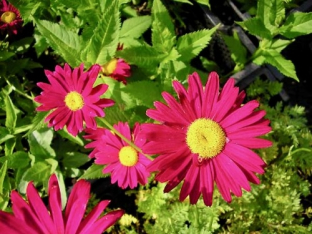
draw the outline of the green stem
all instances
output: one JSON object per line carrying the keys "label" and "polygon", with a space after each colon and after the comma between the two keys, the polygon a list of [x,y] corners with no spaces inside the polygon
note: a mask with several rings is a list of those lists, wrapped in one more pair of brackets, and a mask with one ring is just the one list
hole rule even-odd
{"label": "green stem", "polygon": [[5,78],[6,81],[9,86],[11,86],[14,91],[23,96],[27,98],[28,99],[32,100],[33,102],[33,97],[30,96],[24,93],[18,89],[13,85]]}
{"label": "green stem", "polygon": [[141,149],[137,146],[130,140],[128,139],[116,129],[107,121],[106,120],[105,118],[97,118],[103,123],[112,131],[123,140],[133,148],[137,151],[145,156],[151,160],[152,160],[154,159],[150,156],[143,153]]}
{"label": "green stem", "polygon": [[199,205],[195,204],[195,210],[194,215],[195,217],[195,221],[194,225],[199,232],[200,229],[199,214],[198,210],[198,206]]}

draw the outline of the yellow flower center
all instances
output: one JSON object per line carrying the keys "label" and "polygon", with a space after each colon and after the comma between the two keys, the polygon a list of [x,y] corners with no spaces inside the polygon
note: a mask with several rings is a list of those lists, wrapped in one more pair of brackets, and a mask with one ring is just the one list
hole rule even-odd
{"label": "yellow flower center", "polygon": [[226,142],[226,137],[224,132],[220,125],[214,121],[204,118],[199,118],[190,124],[187,131],[186,138],[186,142],[188,146],[192,153],[198,154],[200,158],[206,159],[215,157],[217,155],[221,152]]}
{"label": "yellow flower center", "polygon": [[109,61],[109,62],[102,66],[102,71],[104,75],[108,76],[112,74],[115,70],[117,66],[117,61],[119,61],[115,58]]}
{"label": "yellow flower center", "polygon": [[1,21],[8,24],[15,20],[16,19],[16,15],[15,13],[10,11],[8,11],[4,12],[1,16]]}
{"label": "yellow flower center", "polygon": [[72,91],[65,96],[65,100],[64,101],[66,105],[70,110],[75,111],[82,109],[83,105],[84,107],[84,102],[83,98],[81,94],[75,91]]}
{"label": "yellow flower center", "polygon": [[130,146],[123,146],[119,152],[119,159],[121,164],[125,166],[129,166],[130,167],[136,165],[136,164],[138,161],[138,153],[135,149]]}

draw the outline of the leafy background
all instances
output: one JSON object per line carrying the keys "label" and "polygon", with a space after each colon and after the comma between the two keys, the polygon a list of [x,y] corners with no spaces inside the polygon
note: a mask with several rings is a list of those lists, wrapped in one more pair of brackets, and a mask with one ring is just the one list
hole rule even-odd
{"label": "leafy background", "polygon": [[[311,179],[312,163],[311,107],[305,97],[310,97],[307,84],[311,84],[311,66],[303,66],[307,61],[302,61],[300,51],[308,53],[304,46],[311,42],[312,22],[312,13],[297,12],[293,11],[304,2],[285,0],[233,1],[240,10],[250,16],[243,20],[236,16],[227,3],[216,1],[199,1],[121,0],[117,1],[101,0],[64,0],[60,1],[10,0],[19,10],[24,21],[23,30],[17,35],[11,38],[2,33],[0,42],[0,209],[10,211],[9,194],[14,188],[24,195],[27,183],[32,180],[43,196],[47,194],[47,181],[52,172],[58,176],[62,191],[62,197],[64,204],[71,186],[79,178],[91,180],[93,195],[90,207],[96,204],[99,199],[111,199],[110,209],[119,208],[125,209],[126,213],[117,225],[110,229],[110,233],[307,233],[312,231]],[[260,177],[262,185],[252,186],[252,192],[243,194],[242,198],[234,198],[231,204],[224,202],[216,190],[212,207],[206,207],[201,200],[194,206],[189,205],[187,198],[183,203],[178,201],[179,188],[168,194],[163,193],[164,184],[158,184],[151,178],[148,184],[132,190],[121,190],[115,185],[111,185],[109,175],[102,174],[103,166],[95,165],[88,157],[90,150],[83,148],[86,143],[82,133],[73,138],[66,130],[55,131],[47,127],[43,120],[48,113],[35,112],[36,105],[32,98],[41,92],[36,86],[37,81],[47,81],[43,69],[54,70],[55,65],[69,63],[73,68],[83,62],[87,68],[96,63],[103,65],[115,57],[122,58],[131,64],[132,75],[126,86],[108,77],[100,76],[97,82],[109,84],[109,90],[104,96],[115,100],[116,106],[106,109],[106,120],[111,124],[127,120],[131,125],[150,121],[145,114],[146,109],[152,108],[154,100],[162,100],[161,91],[172,92],[171,81],[176,80],[186,83],[187,75],[197,70],[204,83],[210,70],[218,71],[224,84],[227,78],[245,69],[251,63],[261,66],[272,65],[285,77],[280,81],[270,81],[264,76],[260,76],[247,86],[247,100],[256,99],[262,103],[260,108],[266,110],[273,129],[266,137],[274,142],[273,147],[257,152],[267,163],[266,173]],[[249,52],[243,44],[235,27],[244,31],[255,45],[254,52]],[[222,24],[211,25],[203,17],[209,9],[221,18]],[[287,100],[282,99],[280,94],[286,90],[291,97]],[[116,52],[118,43],[123,43],[124,49]],[[99,118],[98,125],[104,126]]]}

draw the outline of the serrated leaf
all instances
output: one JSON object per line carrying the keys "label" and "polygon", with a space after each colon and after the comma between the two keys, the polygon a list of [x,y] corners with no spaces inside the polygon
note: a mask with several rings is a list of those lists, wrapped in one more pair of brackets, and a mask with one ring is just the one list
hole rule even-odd
{"label": "serrated leaf", "polygon": [[44,181],[48,179],[51,173],[50,174],[51,169],[51,165],[41,161],[37,162],[30,168],[28,169],[27,170],[23,176],[23,180],[28,181],[40,182]]}
{"label": "serrated leaf", "polygon": [[9,168],[17,169],[20,168],[24,168],[28,166],[30,162],[30,157],[29,159],[28,153],[27,153],[23,151],[17,151],[10,155],[6,156],[7,157],[8,165]]}
{"label": "serrated leaf", "polygon": [[84,48],[82,52],[83,56],[85,60],[89,65],[96,64],[100,64],[100,65],[104,64],[111,59],[114,55],[117,49],[118,40],[119,34],[120,21],[119,16],[119,6],[118,1],[110,1],[110,3],[105,10],[101,17],[103,17],[99,21],[96,27],[93,32],[93,36],[84,44]]}
{"label": "serrated leaf", "polygon": [[53,157],[55,156],[55,152],[51,146],[50,145],[52,141],[53,137],[53,131],[50,129],[43,129],[34,131],[29,135],[28,140],[31,154],[32,154],[39,157],[46,158]]}
{"label": "serrated leaf", "polygon": [[278,52],[275,50],[269,49],[262,51],[262,52],[265,58],[264,62],[272,65],[278,69],[281,73],[288,77],[290,77],[296,80],[297,81],[299,81],[298,77],[297,77],[294,64],[289,60],[286,59]]}
{"label": "serrated leaf", "polygon": [[62,161],[62,162],[65,167],[76,168],[77,168],[83,165],[89,161],[90,161],[90,158],[85,154],[77,152],[67,152],[64,157]]}
{"label": "serrated leaf", "polygon": [[80,56],[81,54],[81,40],[79,36],[61,25],[44,20],[35,20],[36,24],[39,31],[45,38],[51,47],[64,58],[64,60],[68,63],[73,67],[77,67],[83,61]]}
{"label": "serrated leaf", "polygon": [[273,36],[269,29],[266,28],[262,20],[258,18],[255,17],[244,21],[242,22],[235,22],[238,24],[246,30],[251,34],[255,36],[260,36],[258,37],[265,38],[271,40]]}
{"label": "serrated leaf", "polygon": [[139,81],[130,83],[122,89],[122,91],[130,95],[135,102],[135,105],[140,105],[148,107],[153,107],[153,101],[161,99],[161,94],[160,96],[161,91],[159,86],[157,82],[151,81],[145,80],[147,81]]}
{"label": "serrated leaf", "polygon": [[178,59],[185,62],[189,61],[199,54],[201,50],[205,48],[211,39],[213,34],[214,34],[217,29],[219,25],[218,25],[213,28],[209,30],[207,29],[202,30],[186,34],[180,37],[179,38],[177,42],[177,49],[179,53],[182,56]]}
{"label": "serrated leaf", "polygon": [[117,56],[122,58],[126,60],[129,64],[134,64],[140,67],[143,67],[147,69],[150,67],[154,67],[158,65],[158,64],[168,55],[164,53],[157,50],[156,48],[145,45],[144,46],[140,46],[128,48],[126,48],[117,52]]}
{"label": "serrated leaf", "polygon": [[104,178],[108,176],[107,174],[103,174],[103,172],[102,172],[104,168],[104,166],[102,165],[98,165],[94,164],[88,168],[80,178],[81,179],[93,179]]}
{"label": "serrated leaf", "polygon": [[13,132],[16,125],[17,118],[17,114],[15,108],[11,99],[9,95],[6,95],[4,100],[5,102],[5,107],[6,115],[5,126],[11,130]]}
{"label": "serrated leaf", "polygon": [[32,21],[33,17],[38,9],[42,3],[41,2],[22,0],[10,0],[10,3],[14,5],[19,11],[24,22],[25,23]]}
{"label": "serrated leaf", "polygon": [[171,50],[175,43],[176,39],[174,28],[174,26],[172,22],[172,20],[167,10],[160,0],[155,0],[153,1],[152,12],[152,42],[153,46],[164,51],[164,52],[171,51]]}
{"label": "serrated leaf", "polygon": [[294,13],[289,15],[286,20],[283,26],[279,29],[280,34],[290,39],[303,35],[306,35],[312,33],[312,12],[306,13],[300,12],[296,12]]}
{"label": "serrated leaf", "polygon": [[143,16],[133,17],[128,19],[123,22],[120,32],[120,38],[139,38],[151,25],[151,16],[145,15],[147,16]]}

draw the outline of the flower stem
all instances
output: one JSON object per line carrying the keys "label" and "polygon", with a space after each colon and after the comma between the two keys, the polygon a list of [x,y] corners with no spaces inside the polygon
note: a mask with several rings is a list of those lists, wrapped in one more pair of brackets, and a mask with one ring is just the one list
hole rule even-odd
{"label": "flower stem", "polygon": [[127,138],[121,133],[116,129],[107,121],[106,120],[105,118],[97,118],[103,123],[112,131],[123,140],[138,152],[142,154],[146,157],[150,159],[151,160],[153,160],[154,159],[150,156],[143,153],[141,149],[137,146],[130,140]]}
{"label": "flower stem", "polygon": [[12,90],[13,90],[19,94],[27,98],[28,99],[32,100],[33,102],[33,97],[30,96],[24,93],[18,89],[13,85],[5,78],[6,81],[9,86],[11,86]]}

